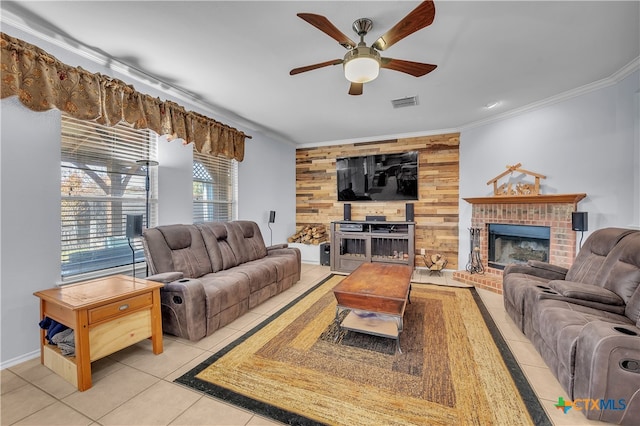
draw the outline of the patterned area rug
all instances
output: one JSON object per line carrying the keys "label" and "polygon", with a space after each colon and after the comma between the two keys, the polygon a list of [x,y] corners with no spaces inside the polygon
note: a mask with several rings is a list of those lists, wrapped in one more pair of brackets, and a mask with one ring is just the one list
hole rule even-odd
{"label": "patterned area rug", "polygon": [[336,303],[331,289],[345,277],[336,275],[328,278],[252,331],[175,381],[268,417],[289,424],[371,425],[376,424],[482,425],[551,424],[488,314],[475,290],[470,289],[414,284],[404,318],[404,329],[400,338],[402,353],[397,352],[395,340],[340,329],[335,323]]}

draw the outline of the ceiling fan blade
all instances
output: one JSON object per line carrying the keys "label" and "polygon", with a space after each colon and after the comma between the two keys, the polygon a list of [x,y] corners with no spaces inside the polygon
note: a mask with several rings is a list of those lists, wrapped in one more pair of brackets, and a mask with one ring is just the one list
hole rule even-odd
{"label": "ceiling fan blade", "polygon": [[337,41],[339,44],[348,49],[356,47],[356,43],[343,33],[329,21],[326,17],[319,15],[308,13],[298,13],[297,16],[314,26]]}
{"label": "ceiling fan blade", "polygon": [[351,95],[361,95],[363,92],[363,83],[360,83],[352,82],[348,93]]}
{"label": "ceiling fan blade", "polygon": [[381,68],[389,69],[405,73],[412,75],[416,77],[420,77],[432,71],[438,67],[435,65],[422,63],[403,60],[388,58],[381,58]]}
{"label": "ceiling fan blade", "polygon": [[435,6],[432,0],[423,2],[400,21],[392,28],[379,38],[372,46],[379,51],[383,51],[402,39],[423,28],[429,25],[433,22],[435,15]]}
{"label": "ceiling fan blade", "polygon": [[290,75],[294,75],[305,72],[309,71],[328,66],[342,64],[344,60],[340,59],[335,59],[329,61],[297,68],[293,69],[290,71]]}

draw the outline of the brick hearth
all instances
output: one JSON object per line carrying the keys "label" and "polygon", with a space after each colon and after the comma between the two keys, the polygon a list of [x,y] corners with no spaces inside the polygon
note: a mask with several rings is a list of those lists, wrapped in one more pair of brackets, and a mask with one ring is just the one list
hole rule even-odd
{"label": "brick hearth", "polygon": [[480,251],[484,274],[470,273],[464,270],[454,272],[454,279],[501,294],[502,290],[502,270],[488,267],[488,227],[489,223],[546,226],[550,227],[550,241],[549,262],[561,266],[570,267],[576,255],[576,232],[572,230],[571,212],[576,211],[578,202],[584,198],[587,194],[568,194],[564,195],[545,195],[529,196],[465,198],[464,200],[472,204],[471,228],[480,228]]}

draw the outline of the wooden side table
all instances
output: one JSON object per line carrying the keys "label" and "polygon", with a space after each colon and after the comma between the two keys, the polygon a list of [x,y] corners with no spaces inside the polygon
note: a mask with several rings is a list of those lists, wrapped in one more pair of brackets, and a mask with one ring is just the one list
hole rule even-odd
{"label": "wooden side table", "polygon": [[160,289],[164,284],[123,275],[116,275],[36,292],[33,294],[40,298],[40,314],[42,319],[48,317],[74,330],[75,344],[75,357],[63,356],[55,345],[49,345],[45,338],[47,330],[41,330],[41,363],[48,367],[74,385],[81,391],[87,390],[92,386],[91,373],[91,362],[104,357],[147,338],[152,338],[153,354],[160,354],[163,350],[161,310],[160,305]]}

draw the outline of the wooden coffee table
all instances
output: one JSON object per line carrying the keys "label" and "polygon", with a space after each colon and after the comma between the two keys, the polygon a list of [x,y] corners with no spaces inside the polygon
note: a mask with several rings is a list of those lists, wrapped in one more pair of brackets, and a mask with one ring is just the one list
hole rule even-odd
{"label": "wooden coffee table", "polygon": [[[342,329],[395,339],[397,343],[397,351],[401,353],[399,336],[403,329],[403,319],[406,303],[410,302],[411,278],[413,269],[406,265],[379,263],[364,263],[355,270],[333,289],[337,303],[335,320]],[[346,308],[352,310],[340,324],[339,313]]]}

